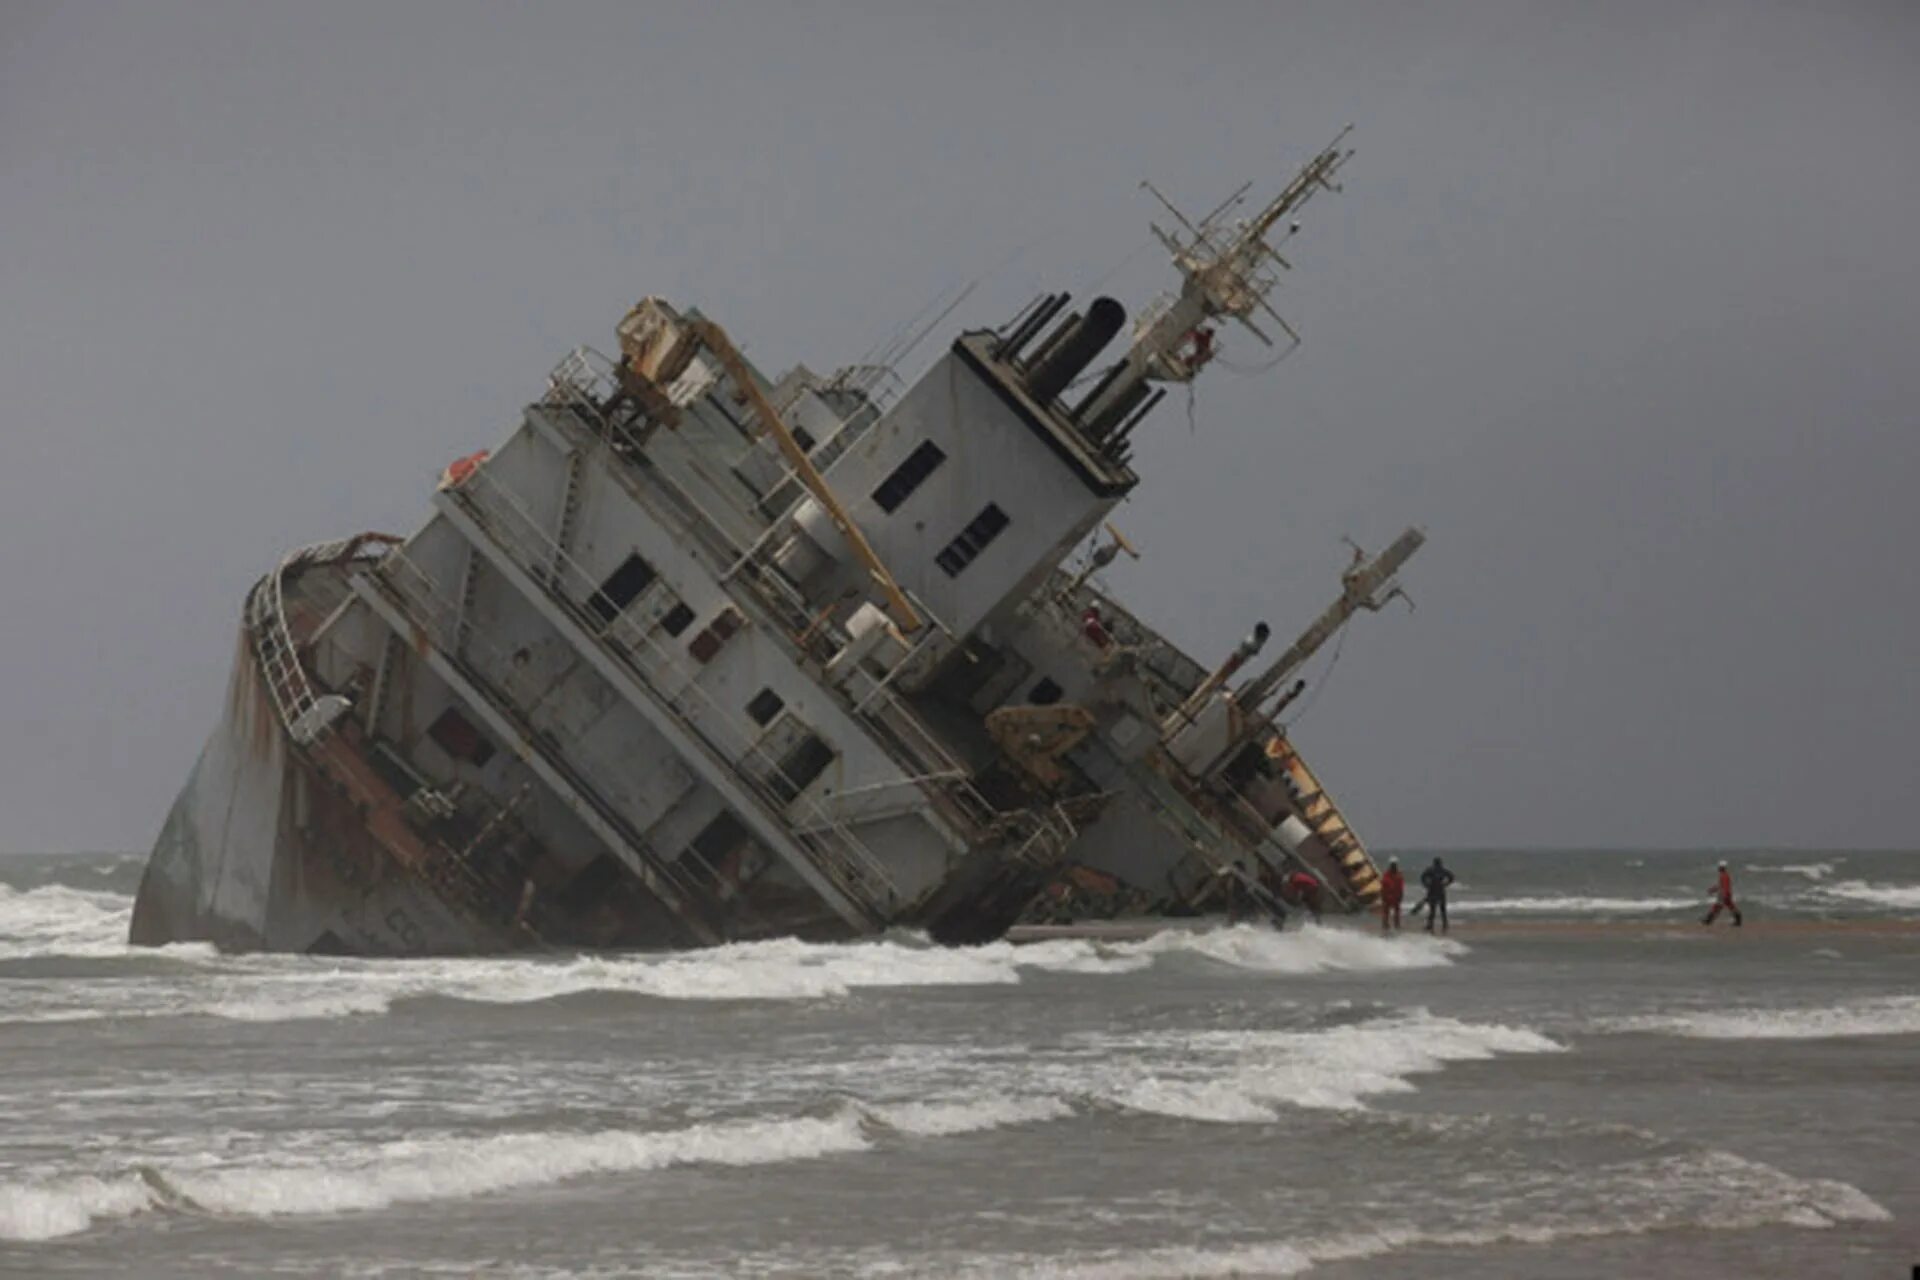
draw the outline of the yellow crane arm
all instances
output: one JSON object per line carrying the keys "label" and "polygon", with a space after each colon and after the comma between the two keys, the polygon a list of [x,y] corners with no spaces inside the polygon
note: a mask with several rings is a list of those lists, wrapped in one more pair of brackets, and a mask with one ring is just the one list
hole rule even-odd
{"label": "yellow crane arm", "polygon": [[768,400],[740,354],[725,332],[712,321],[701,318],[687,322],[687,327],[719,360],[746,398],[802,484],[827,512],[834,525],[881,591],[890,617],[903,633],[912,633],[924,626],[924,621]]}

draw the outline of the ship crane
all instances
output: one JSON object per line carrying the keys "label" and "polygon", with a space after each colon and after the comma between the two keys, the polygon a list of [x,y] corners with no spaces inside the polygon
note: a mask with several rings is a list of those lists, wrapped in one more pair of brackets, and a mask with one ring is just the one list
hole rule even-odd
{"label": "ship crane", "polygon": [[1090,553],[1087,563],[1075,576],[1060,596],[1064,599],[1072,599],[1093,575],[1113,562],[1123,552],[1134,560],[1140,560],[1140,553],[1112,522],[1104,522],[1105,529],[1112,541],[1100,544]]}
{"label": "ship crane", "polygon": [[801,483],[825,512],[855,557],[859,560],[884,600],[887,614],[902,634],[912,635],[927,624],[859,527],[762,390],[734,343],[719,325],[703,318],[689,321],[686,328],[720,361]]}
{"label": "ship crane", "polygon": [[1355,544],[1353,561],[1342,575],[1342,594],[1268,667],[1234,693],[1234,700],[1247,718],[1234,744],[1244,743],[1270,724],[1279,707],[1262,714],[1259,707],[1285,679],[1291,676],[1360,610],[1377,611],[1394,598],[1407,598],[1394,580],[1397,573],[1426,540],[1423,531],[1409,527],[1379,555],[1370,558]]}
{"label": "ship crane", "polygon": [[[1161,299],[1142,315],[1129,351],[1107,374],[1078,416],[1085,422],[1115,421],[1146,397],[1148,382],[1189,382],[1214,355],[1214,321],[1236,320],[1269,347],[1275,342],[1253,319],[1254,311],[1263,311],[1297,346],[1300,335],[1266,300],[1278,281],[1268,264],[1291,267],[1266,237],[1320,190],[1340,191],[1333,179],[1353,152],[1343,146],[1351,124],[1295,175],[1285,188],[1254,217],[1229,221],[1227,216],[1244,196],[1246,185],[1196,223],[1185,216],[1150,183],[1143,183],[1178,222],[1184,233],[1152,227],[1184,278],[1178,293]],[[1290,222],[1287,235],[1298,228]]]}

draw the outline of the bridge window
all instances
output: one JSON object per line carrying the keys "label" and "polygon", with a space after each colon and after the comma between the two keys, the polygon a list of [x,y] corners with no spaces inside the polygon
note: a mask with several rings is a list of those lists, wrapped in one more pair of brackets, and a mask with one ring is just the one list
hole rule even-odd
{"label": "bridge window", "polygon": [[591,598],[589,603],[592,610],[603,622],[611,622],[635,599],[655,581],[657,574],[653,567],[639,555],[632,554],[608,576]]}
{"label": "bridge window", "polygon": [[671,637],[676,637],[683,633],[695,618],[694,612],[685,602],[678,602],[662,616],[660,626]]}
{"label": "bridge window", "polygon": [[936,557],[936,562],[949,577],[957,576],[1011,523],[1009,518],[995,503],[989,503]]}
{"label": "bridge window", "polygon": [[798,741],[780,760],[777,770],[768,781],[770,787],[783,803],[791,802],[825,771],[835,758],[832,748],[817,736],[810,733]]}
{"label": "bridge window", "polygon": [[946,455],[939,447],[927,440],[914,449],[872,492],[873,499],[885,512],[892,513],[922,484],[945,459]]}
{"label": "bridge window", "polygon": [[763,727],[771,723],[784,707],[784,700],[770,688],[763,688],[747,705],[746,710],[755,723]]}

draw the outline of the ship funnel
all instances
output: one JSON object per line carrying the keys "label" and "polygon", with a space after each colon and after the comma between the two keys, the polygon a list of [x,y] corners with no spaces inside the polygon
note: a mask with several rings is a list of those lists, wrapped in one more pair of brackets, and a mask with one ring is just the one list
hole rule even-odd
{"label": "ship funnel", "polygon": [[1123,305],[1109,297],[1100,297],[1093,302],[1084,318],[1072,323],[1072,328],[1049,340],[1045,356],[1035,366],[1028,380],[1028,389],[1034,399],[1045,405],[1066,389],[1123,327],[1126,317]]}

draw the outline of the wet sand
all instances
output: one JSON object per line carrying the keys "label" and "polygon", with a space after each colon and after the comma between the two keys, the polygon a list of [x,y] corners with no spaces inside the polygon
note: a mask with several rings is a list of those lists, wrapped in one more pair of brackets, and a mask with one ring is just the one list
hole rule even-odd
{"label": "wet sand", "polygon": [[[1730,935],[1736,938],[1920,937],[1920,919],[1855,918],[1837,919],[1782,918],[1749,920],[1743,926],[1732,926],[1723,920],[1711,926],[1682,921],[1534,919],[1505,918],[1489,920],[1462,919],[1453,930],[1437,935],[1468,941],[1476,937],[1561,937],[1676,938]],[[1225,921],[1217,916],[1186,919],[1095,921],[1014,927],[1006,937],[1016,944],[1062,939],[1101,941],[1135,941],[1166,932],[1187,932],[1224,926]],[[1377,932],[1377,928],[1357,917],[1326,920],[1320,927]],[[1403,927],[1402,934],[1425,934],[1424,926]]]}

